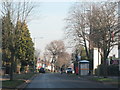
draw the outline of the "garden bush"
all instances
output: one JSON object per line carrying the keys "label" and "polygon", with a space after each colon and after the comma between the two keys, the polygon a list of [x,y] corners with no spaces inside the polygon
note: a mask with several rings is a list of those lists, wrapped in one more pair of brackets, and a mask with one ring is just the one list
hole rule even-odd
{"label": "garden bush", "polygon": [[118,76],[119,74],[119,66],[117,65],[110,65],[107,67],[108,71],[108,75],[111,76]]}
{"label": "garden bush", "polygon": [[[108,65],[106,66],[107,70],[106,68],[107,74],[109,76],[118,76],[120,72],[119,70],[119,66],[117,65]],[[104,75],[104,71],[105,73],[104,68],[106,67],[102,64],[100,65],[99,65],[97,69],[95,71],[95,75],[105,76]]]}

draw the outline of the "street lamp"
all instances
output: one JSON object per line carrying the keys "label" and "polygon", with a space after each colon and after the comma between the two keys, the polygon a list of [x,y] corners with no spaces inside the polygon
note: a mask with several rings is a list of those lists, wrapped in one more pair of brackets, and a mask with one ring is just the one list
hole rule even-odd
{"label": "street lamp", "polygon": [[[91,23],[92,18],[91,17],[92,16],[92,4],[90,3],[90,9],[87,9],[86,11],[89,12],[90,16],[89,17],[90,17],[90,29],[89,29],[89,35],[91,34],[92,31],[92,23]],[[93,53],[91,51],[92,48],[91,48],[91,40],[90,40],[90,36],[89,36],[89,59],[90,59],[90,64],[89,67],[92,70],[92,65],[91,64],[92,64],[91,58],[92,59],[92,56],[91,53]],[[99,55],[98,55],[99,56]],[[98,58],[99,58],[99,57]]]}

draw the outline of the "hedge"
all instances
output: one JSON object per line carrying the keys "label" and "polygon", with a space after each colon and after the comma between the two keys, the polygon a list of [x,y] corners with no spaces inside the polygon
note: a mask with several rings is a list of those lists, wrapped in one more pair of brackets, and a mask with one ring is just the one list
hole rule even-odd
{"label": "hedge", "polygon": [[[110,76],[119,76],[120,71],[119,70],[119,66],[117,65],[111,65],[107,66],[109,65],[106,66],[107,70],[107,75]],[[101,64],[102,65],[99,65],[97,69],[95,71],[95,75],[96,75],[105,76],[103,75],[105,71],[104,70],[105,66]]]}
{"label": "hedge", "polygon": [[119,66],[117,65],[112,65],[108,66],[107,70],[108,68],[108,75],[111,76],[118,76],[119,74]]}

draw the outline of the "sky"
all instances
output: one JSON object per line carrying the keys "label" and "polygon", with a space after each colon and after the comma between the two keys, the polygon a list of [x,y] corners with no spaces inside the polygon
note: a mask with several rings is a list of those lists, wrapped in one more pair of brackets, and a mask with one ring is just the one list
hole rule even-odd
{"label": "sky", "polygon": [[64,20],[67,16],[69,9],[73,4],[73,2],[44,2],[40,3],[36,3],[38,4],[38,8],[36,9],[35,13],[37,13],[38,15],[35,14],[35,19],[34,19],[28,23],[28,25],[31,35],[32,38],[35,43],[35,48],[41,50],[42,54],[44,51],[44,49],[48,43],[49,44],[51,41],[56,40],[63,40],[64,38],[64,34],[65,20]]}
{"label": "sky", "polygon": [[[34,10],[33,20],[31,20],[28,24],[28,25],[31,35],[32,38],[34,43],[35,43],[35,49],[40,50],[42,55],[44,53],[44,49],[48,43],[49,44],[51,41],[56,40],[64,40],[65,35],[64,34],[64,30],[65,32],[64,28],[66,24],[65,25],[65,20],[64,20],[68,15],[68,10],[69,12],[71,5],[72,7],[75,2],[73,2],[77,0],[69,0],[71,1],[66,0],[66,1],[67,2],[63,2],[64,0],[61,2],[60,0],[59,0],[60,2],[55,2],[52,0],[51,2],[47,2],[50,0],[46,0],[43,2],[37,2],[37,6],[35,12]],[[106,0],[91,0],[90,1],[108,1]],[[89,2],[89,0],[85,0],[84,0],[85,1]],[[84,1],[83,0],[81,0],[78,1]]]}
{"label": "sky", "polygon": [[[35,49],[37,49],[41,51],[41,53],[43,53],[46,46],[48,44],[52,41],[55,40],[64,40],[65,35],[64,34],[65,29],[64,28],[66,24],[65,25],[65,21],[64,19],[68,16],[68,12],[75,2],[91,2],[95,1],[93,2],[108,1],[115,1],[113,0],[28,0],[36,3],[37,3],[35,9],[35,10],[32,14],[30,22],[28,22],[28,27],[30,31],[31,35],[32,38],[34,43],[35,43]],[[23,0],[18,0],[21,1],[25,1]],[[17,0],[16,0],[17,2],[19,1]],[[114,0],[116,1],[118,0]]]}

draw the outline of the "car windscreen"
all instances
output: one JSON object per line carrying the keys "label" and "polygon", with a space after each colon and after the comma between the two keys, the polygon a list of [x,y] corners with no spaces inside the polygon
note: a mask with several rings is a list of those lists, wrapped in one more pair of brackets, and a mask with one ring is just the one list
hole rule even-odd
{"label": "car windscreen", "polygon": [[68,68],[70,70],[73,68]]}
{"label": "car windscreen", "polygon": [[41,68],[41,70],[44,70],[44,68]]}

